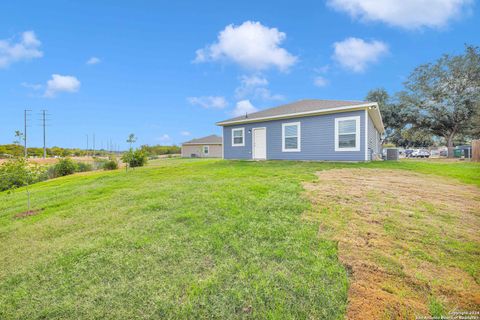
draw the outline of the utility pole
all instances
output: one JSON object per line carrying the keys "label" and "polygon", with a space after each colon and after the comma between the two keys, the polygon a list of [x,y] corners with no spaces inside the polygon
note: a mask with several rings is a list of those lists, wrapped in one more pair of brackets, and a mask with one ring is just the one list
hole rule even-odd
{"label": "utility pole", "polygon": [[95,133],[93,133],[93,151],[92,155],[94,158],[95,154]]}
{"label": "utility pole", "polygon": [[47,110],[42,110],[42,120],[41,118],[43,129],[43,158],[45,159],[47,155],[46,148],[46,122]]}
{"label": "utility pole", "polygon": [[89,142],[89,138],[87,133],[86,138],[86,156],[88,156]]}
{"label": "utility pole", "polygon": [[31,112],[31,110],[25,109],[24,112],[24,154],[26,159],[28,157],[27,140],[27,134],[28,120],[29,112]]}

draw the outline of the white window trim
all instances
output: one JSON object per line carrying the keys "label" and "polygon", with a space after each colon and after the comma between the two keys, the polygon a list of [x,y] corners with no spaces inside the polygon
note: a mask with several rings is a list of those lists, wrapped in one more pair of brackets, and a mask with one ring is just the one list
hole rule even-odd
{"label": "white window trim", "polygon": [[[209,146],[208,145],[204,145],[203,148],[202,152],[204,153],[202,154],[209,155]],[[207,152],[204,151],[207,150]]]}
{"label": "white window trim", "polygon": [[[341,117],[335,118],[335,150],[336,152],[349,151],[360,151],[360,116],[353,116],[349,117]],[[355,147],[353,148],[340,148],[339,145],[339,122],[342,121],[347,121],[349,120],[355,120],[356,124],[356,128],[355,137],[356,135],[355,143]]]}
{"label": "white window trim", "polygon": [[[245,146],[245,128],[241,127],[243,128],[232,128],[231,131],[231,135],[232,145],[233,147],[240,146]],[[234,141],[234,132],[236,131],[241,131],[242,133],[242,138],[243,136],[242,143],[240,144],[235,144]]]}
{"label": "white window trim", "polygon": [[[282,152],[300,152],[301,150],[301,122],[290,122],[286,123],[282,123]],[[295,149],[286,149],[285,146],[285,127],[292,125],[297,125],[298,129],[297,136],[297,148]]]}

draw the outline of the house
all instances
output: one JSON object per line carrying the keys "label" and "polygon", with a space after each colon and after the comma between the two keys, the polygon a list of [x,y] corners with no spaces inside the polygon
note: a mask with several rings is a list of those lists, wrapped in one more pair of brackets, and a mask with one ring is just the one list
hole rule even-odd
{"label": "house", "polygon": [[384,127],[378,104],[373,102],[354,101],[320,100],[302,100],[219,122],[216,124],[223,127],[223,155],[225,159],[246,159],[263,160],[268,159],[297,160],[361,161],[367,161],[378,158],[381,154],[381,137],[384,132]]}
{"label": "house", "polygon": [[182,143],[181,153],[182,157],[186,157],[213,158],[222,158],[222,137],[215,135],[212,135],[201,138],[195,139]]}

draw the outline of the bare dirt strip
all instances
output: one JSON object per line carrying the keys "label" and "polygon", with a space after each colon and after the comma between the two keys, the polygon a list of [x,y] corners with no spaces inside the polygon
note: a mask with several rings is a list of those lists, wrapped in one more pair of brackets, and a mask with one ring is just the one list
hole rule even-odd
{"label": "bare dirt strip", "polygon": [[305,219],[319,223],[318,237],[338,241],[339,258],[349,273],[350,283],[347,315],[348,319],[413,319],[418,316],[448,314],[453,311],[480,311],[480,189],[448,179],[398,170],[364,169],[338,169],[318,172],[318,181],[304,184],[307,194],[314,207],[304,215]]}

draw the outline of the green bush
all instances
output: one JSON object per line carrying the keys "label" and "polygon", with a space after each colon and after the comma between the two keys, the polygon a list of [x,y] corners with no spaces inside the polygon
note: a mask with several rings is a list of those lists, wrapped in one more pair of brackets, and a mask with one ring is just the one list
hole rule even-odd
{"label": "green bush", "polygon": [[167,154],[180,154],[181,150],[179,146],[175,146],[175,145],[171,146],[167,146],[153,145],[155,146],[142,145],[140,149],[150,157]]}
{"label": "green bush", "polygon": [[147,154],[140,149],[138,149],[134,151],[131,150],[127,152],[122,155],[122,161],[128,164],[128,166],[133,167],[139,167],[144,166],[147,162],[148,161]]}
{"label": "green bush", "polygon": [[73,161],[72,159],[68,158],[62,158],[58,163],[54,165],[54,168],[55,176],[58,177],[69,175],[75,173],[78,169],[78,164]]}
{"label": "green bush", "polygon": [[31,164],[24,158],[17,158],[8,161],[0,165],[0,191],[3,191],[21,187],[27,185],[40,181],[44,180],[45,174],[45,169],[37,164]]}
{"label": "green bush", "polygon": [[44,180],[52,179],[57,177],[56,170],[56,166],[54,165],[52,165],[48,167],[44,174],[45,176]]}
{"label": "green bush", "polygon": [[86,172],[94,170],[92,164],[83,162],[77,162],[77,172]]}
{"label": "green bush", "polygon": [[117,161],[116,161],[112,159],[107,161],[103,164],[103,169],[106,170],[113,170],[118,169],[118,165]]}
{"label": "green bush", "polygon": [[94,162],[93,163],[93,170],[96,170],[103,169],[103,168],[105,164],[108,160],[100,157],[93,157]]}

